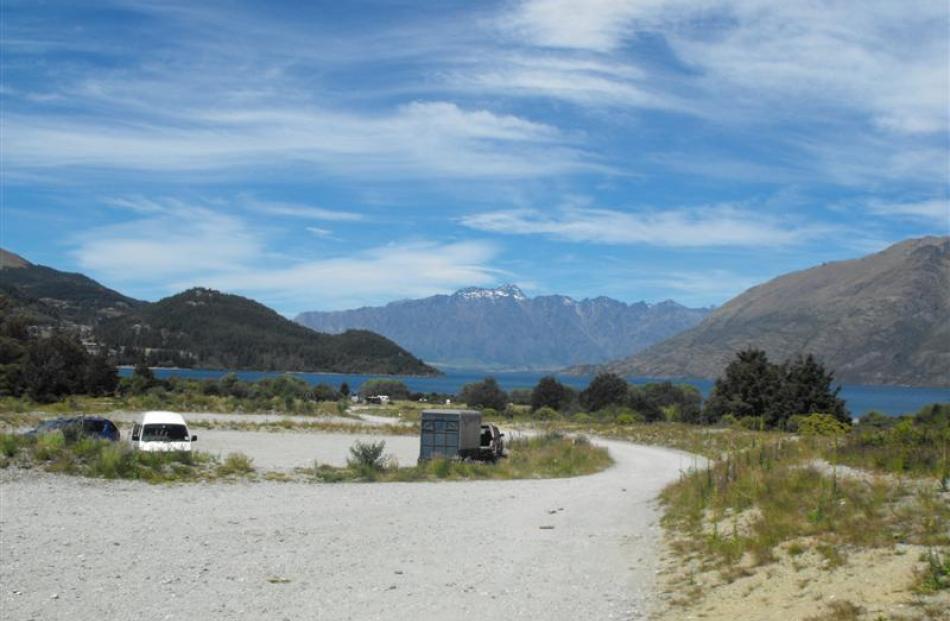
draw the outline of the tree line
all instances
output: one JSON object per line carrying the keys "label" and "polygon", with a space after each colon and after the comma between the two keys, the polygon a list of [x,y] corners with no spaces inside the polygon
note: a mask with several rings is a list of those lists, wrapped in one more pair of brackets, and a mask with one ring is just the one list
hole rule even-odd
{"label": "tree line", "polygon": [[117,369],[105,352],[90,354],[76,336],[62,331],[55,331],[47,337],[31,336],[27,318],[20,315],[6,314],[0,323],[0,396],[27,397],[38,402],[52,402],[70,395],[83,394],[102,396],[114,393],[119,383]]}
{"label": "tree line", "polygon": [[550,376],[543,377],[531,391],[521,389],[506,393],[492,377],[463,386],[460,397],[468,406],[510,413],[509,404],[520,402],[531,407],[530,411],[538,417],[568,416],[578,419],[612,420],[623,423],[669,421],[699,424],[738,423],[750,428],[769,429],[794,429],[798,417],[817,413],[826,414],[843,423],[850,424],[851,419],[844,400],[838,397],[840,386],[835,386],[833,373],[827,369],[812,355],[805,355],[779,363],[771,363],[763,350],[750,349],[738,352],[719,378],[705,403],[698,389],[688,384],[675,384],[669,381],[636,385],[613,373],[605,372],[596,376],[584,390],[578,391]]}

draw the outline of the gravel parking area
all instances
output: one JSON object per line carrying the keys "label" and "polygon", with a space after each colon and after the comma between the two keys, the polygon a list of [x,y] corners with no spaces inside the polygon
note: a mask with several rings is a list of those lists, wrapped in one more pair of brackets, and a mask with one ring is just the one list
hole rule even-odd
{"label": "gravel parking area", "polygon": [[[571,479],[424,483],[334,484],[255,482],[154,486],[138,482],[93,480],[10,470],[0,472],[0,610],[4,619],[411,619],[513,618],[518,619],[636,619],[646,615],[652,602],[659,533],[654,496],[693,461],[689,456],[663,449],[607,441],[617,465],[599,474]],[[286,446],[315,434],[266,434]],[[343,455],[354,436],[344,435]]]}

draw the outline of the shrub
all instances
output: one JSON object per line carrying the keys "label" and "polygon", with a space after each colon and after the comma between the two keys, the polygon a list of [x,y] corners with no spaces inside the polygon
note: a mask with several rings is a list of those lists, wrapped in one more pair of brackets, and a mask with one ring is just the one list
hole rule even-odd
{"label": "shrub", "polygon": [[826,414],[815,413],[807,416],[795,416],[795,423],[801,435],[814,436],[839,436],[845,434],[850,427],[833,416]]}
{"label": "shrub", "polygon": [[631,425],[636,422],[633,416],[630,414],[625,413],[617,416],[616,421],[618,424],[625,425]]}
{"label": "shrub", "polygon": [[350,447],[350,456],[347,461],[348,465],[352,468],[362,470],[382,471],[384,469],[383,452],[385,449],[385,441],[373,442],[363,442],[358,440]]}
{"label": "shrub", "polygon": [[541,420],[552,420],[557,418],[558,414],[555,410],[549,407],[545,406],[541,407],[534,411],[533,415],[537,418]]}
{"label": "shrub", "polygon": [[253,459],[245,454],[238,452],[228,453],[223,463],[217,469],[219,474],[225,476],[233,474],[242,475],[251,473],[254,469],[253,464]]}

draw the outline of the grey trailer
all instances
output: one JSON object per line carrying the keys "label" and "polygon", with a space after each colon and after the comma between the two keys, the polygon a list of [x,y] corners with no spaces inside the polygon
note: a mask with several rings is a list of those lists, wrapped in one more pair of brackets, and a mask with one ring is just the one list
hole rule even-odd
{"label": "grey trailer", "polygon": [[421,420],[420,453],[419,462],[427,461],[438,454],[450,458],[477,458],[479,453],[481,430],[481,414],[475,411],[463,410],[423,410]]}

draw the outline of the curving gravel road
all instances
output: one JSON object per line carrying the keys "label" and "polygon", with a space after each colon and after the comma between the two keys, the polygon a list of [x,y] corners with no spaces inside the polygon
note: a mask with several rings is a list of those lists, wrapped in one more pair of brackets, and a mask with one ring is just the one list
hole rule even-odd
{"label": "curving gravel road", "polygon": [[[635,619],[647,615],[652,600],[659,533],[654,499],[660,489],[694,464],[693,457],[669,450],[605,441],[617,464],[603,473],[575,479],[383,484],[229,483],[159,486],[123,481],[101,481],[10,470],[0,473],[0,615],[4,619],[388,619]],[[299,434],[268,434],[277,442]]]}

